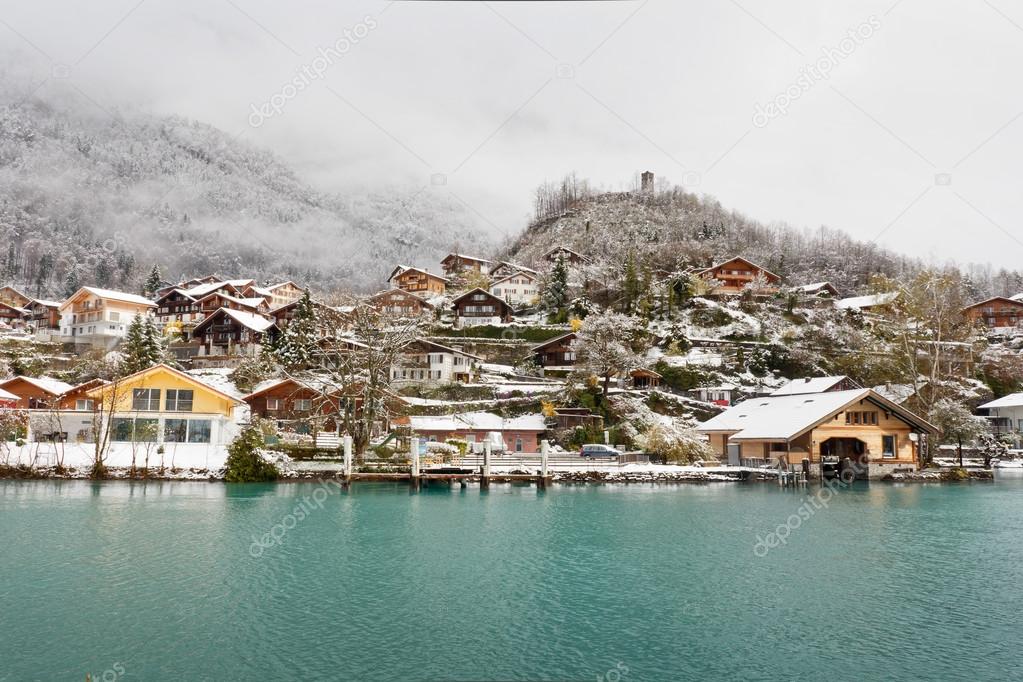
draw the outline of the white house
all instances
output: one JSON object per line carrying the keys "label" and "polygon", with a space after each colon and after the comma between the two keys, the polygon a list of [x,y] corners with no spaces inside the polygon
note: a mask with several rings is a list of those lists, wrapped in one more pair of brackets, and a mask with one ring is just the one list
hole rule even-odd
{"label": "white house", "polygon": [[981,405],[977,408],[987,411],[987,418],[991,423],[992,428],[998,433],[1010,433],[1017,439],[1017,446],[1020,442],[1020,436],[1023,432],[1023,393],[1014,393]]}
{"label": "white house", "polygon": [[128,327],[136,313],[147,317],[155,308],[155,303],[144,297],[128,293],[92,287],[83,287],[61,304],[59,310],[61,318],[60,323],[62,341],[101,347],[114,347],[126,336]]}
{"label": "white house", "polygon": [[525,271],[520,271],[491,283],[489,291],[492,295],[503,299],[511,305],[530,305],[536,302],[538,294],[538,280],[536,274]]}
{"label": "white house", "polygon": [[391,368],[391,378],[393,383],[399,386],[412,384],[435,385],[458,382],[465,383],[471,381],[477,366],[482,359],[474,355],[425,340],[418,340],[409,345],[404,354],[402,361]]}

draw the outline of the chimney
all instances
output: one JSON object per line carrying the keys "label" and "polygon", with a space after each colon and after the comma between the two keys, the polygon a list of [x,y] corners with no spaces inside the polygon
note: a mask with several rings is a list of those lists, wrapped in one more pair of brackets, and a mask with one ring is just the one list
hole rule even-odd
{"label": "chimney", "polygon": [[642,173],[641,180],[641,191],[644,193],[653,193],[654,189],[654,173],[650,171],[646,171]]}

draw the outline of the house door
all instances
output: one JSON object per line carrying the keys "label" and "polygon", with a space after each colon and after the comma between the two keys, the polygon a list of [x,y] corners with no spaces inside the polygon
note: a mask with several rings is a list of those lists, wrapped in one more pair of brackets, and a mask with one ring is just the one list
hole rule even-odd
{"label": "house door", "polygon": [[859,479],[866,479],[868,475],[868,454],[866,444],[861,440],[854,438],[830,438],[821,443],[820,448],[822,471],[825,477],[838,477],[848,481]]}

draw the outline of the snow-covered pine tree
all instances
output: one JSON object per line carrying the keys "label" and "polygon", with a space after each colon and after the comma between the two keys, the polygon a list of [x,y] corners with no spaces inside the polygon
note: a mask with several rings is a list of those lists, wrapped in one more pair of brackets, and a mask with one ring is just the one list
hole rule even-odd
{"label": "snow-covered pine tree", "polygon": [[295,316],[289,321],[286,328],[274,348],[274,355],[279,363],[284,367],[290,369],[301,369],[313,366],[318,348],[319,326],[315,308],[308,291],[305,291],[296,306]]}
{"label": "snow-covered pine tree", "polygon": [[137,313],[129,324],[126,336],[121,349],[121,368],[124,374],[130,374],[147,369],[163,361],[164,351],[159,333],[151,320]]}
{"label": "snow-covered pine tree", "polygon": [[154,264],[150,272],[144,285],[143,295],[147,296],[151,296],[155,295],[156,291],[160,289],[162,281],[162,276],[157,264]]}
{"label": "snow-covered pine tree", "polygon": [[565,307],[568,301],[568,271],[563,256],[559,256],[555,264],[543,293],[542,302],[545,309],[553,316],[558,316]]}
{"label": "snow-covered pine tree", "polygon": [[71,297],[80,288],[80,284],[76,267],[73,265],[68,271],[64,283],[64,293],[66,298]]}

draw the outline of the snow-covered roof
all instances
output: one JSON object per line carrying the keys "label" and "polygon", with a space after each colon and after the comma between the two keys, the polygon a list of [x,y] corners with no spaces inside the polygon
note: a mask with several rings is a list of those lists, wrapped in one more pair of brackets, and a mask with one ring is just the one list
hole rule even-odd
{"label": "snow-covered roof", "polygon": [[897,404],[902,404],[916,393],[916,389],[913,384],[886,384],[873,387],[873,390],[887,399]]}
{"label": "snow-covered roof", "polygon": [[61,304],[61,302],[52,300],[44,299],[34,299],[31,303],[36,303],[46,307],[59,307]]}
{"label": "snow-covered roof", "polygon": [[535,414],[505,419],[498,415],[487,412],[470,412],[453,415],[425,416],[412,416],[408,417],[410,427],[414,431],[458,431],[463,430],[486,431],[542,431],[546,429],[545,420],[543,414]]}
{"label": "snow-covered roof", "polygon": [[235,287],[227,282],[217,282],[202,284],[186,289],[180,290],[184,295],[198,299],[221,289],[229,287],[233,288]]}
{"label": "snow-covered roof", "polygon": [[220,309],[244,326],[254,331],[261,332],[265,331],[276,323],[275,321],[256,314],[225,308]]}
{"label": "snow-covered roof", "polygon": [[103,299],[109,299],[155,307],[155,303],[151,300],[142,296],[118,291],[85,286],[61,304],[61,308],[67,307],[73,300],[77,298],[79,293],[85,292]]}
{"label": "snow-covered roof", "polygon": [[882,293],[841,299],[836,302],[836,306],[841,309],[860,309],[886,305],[890,304],[898,298],[899,292],[887,292]]}
{"label": "snow-covered roof", "polygon": [[818,293],[822,291],[827,291],[837,293],[837,288],[829,282],[817,282],[794,287],[795,291],[807,294],[811,294]]}
{"label": "snow-covered roof", "polygon": [[537,277],[534,273],[535,271],[518,270],[512,274],[492,282],[490,286],[494,287],[515,277],[521,276],[525,276],[536,282]]}
{"label": "snow-covered roof", "polygon": [[1019,301],[1023,301],[1023,293],[1021,293],[1010,297],[1011,300]]}
{"label": "snow-covered roof", "polygon": [[234,368],[200,368],[187,370],[183,372],[193,379],[223,394],[231,397],[237,400],[241,400],[245,393],[237,389],[237,388],[229,376],[234,372]]}
{"label": "snow-covered roof", "polygon": [[793,380],[772,392],[771,396],[798,395],[820,393],[828,391],[843,381],[848,379],[846,376],[827,376],[825,377],[802,378]]}
{"label": "snow-covered roof", "polygon": [[701,432],[722,432],[731,433],[729,440],[788,441],[800,435],[849,405],[868,398],[919,428],[933,431],[933,427],[925,421],[867,388],[821,393],[753,398],[736,405],[698,426],[697,430]]}
{"label": "snow-covered roof", "polygon": [[445,282],[451,281],[442,276],[417,267],[403,266],[397,266],[388,279],[392,280],[396,277],[411,271],[418,272]]}
{"label": "snow-covered roof", "polygon": [[20,379],[37,387],[53,395],[61,395],[74,387],[70,384],[50,377],[39,377],[17,376],[6,380],[0,383],[0,387],[8,384]]}
{"label": "snow-covered roof", "polygon": [[441,261],[442,263],[448,260],[453,258],[457,258],[463,260],[469,260],[478,262],[483,263],[492,263],[492,261],[484,258],[457,253],[452,253],[447,256]]}
{"label": "snow-covered roof", "polygon": [[1023,393],[1014,393],[978,406],[979,408],[990,409],[988,408],[1018,407],[1023,406]]}
{"label": "snow-covered roof", "polygon": [[243,298],[234,296],[221,292],[212,292],[203,297],[200,301],[205,300],[214,296],[218,296],[224,299],[235,303],[241,305],[252,308],[256,308],[266,303],[265,299],[260,297],[252,298]]}
{"label": "snow-covered roof", "polygon": [[6,400],[10,401],[12,400],[16,401],[20,398],[14,394],[4,390],[0,388],[0,400]]}

